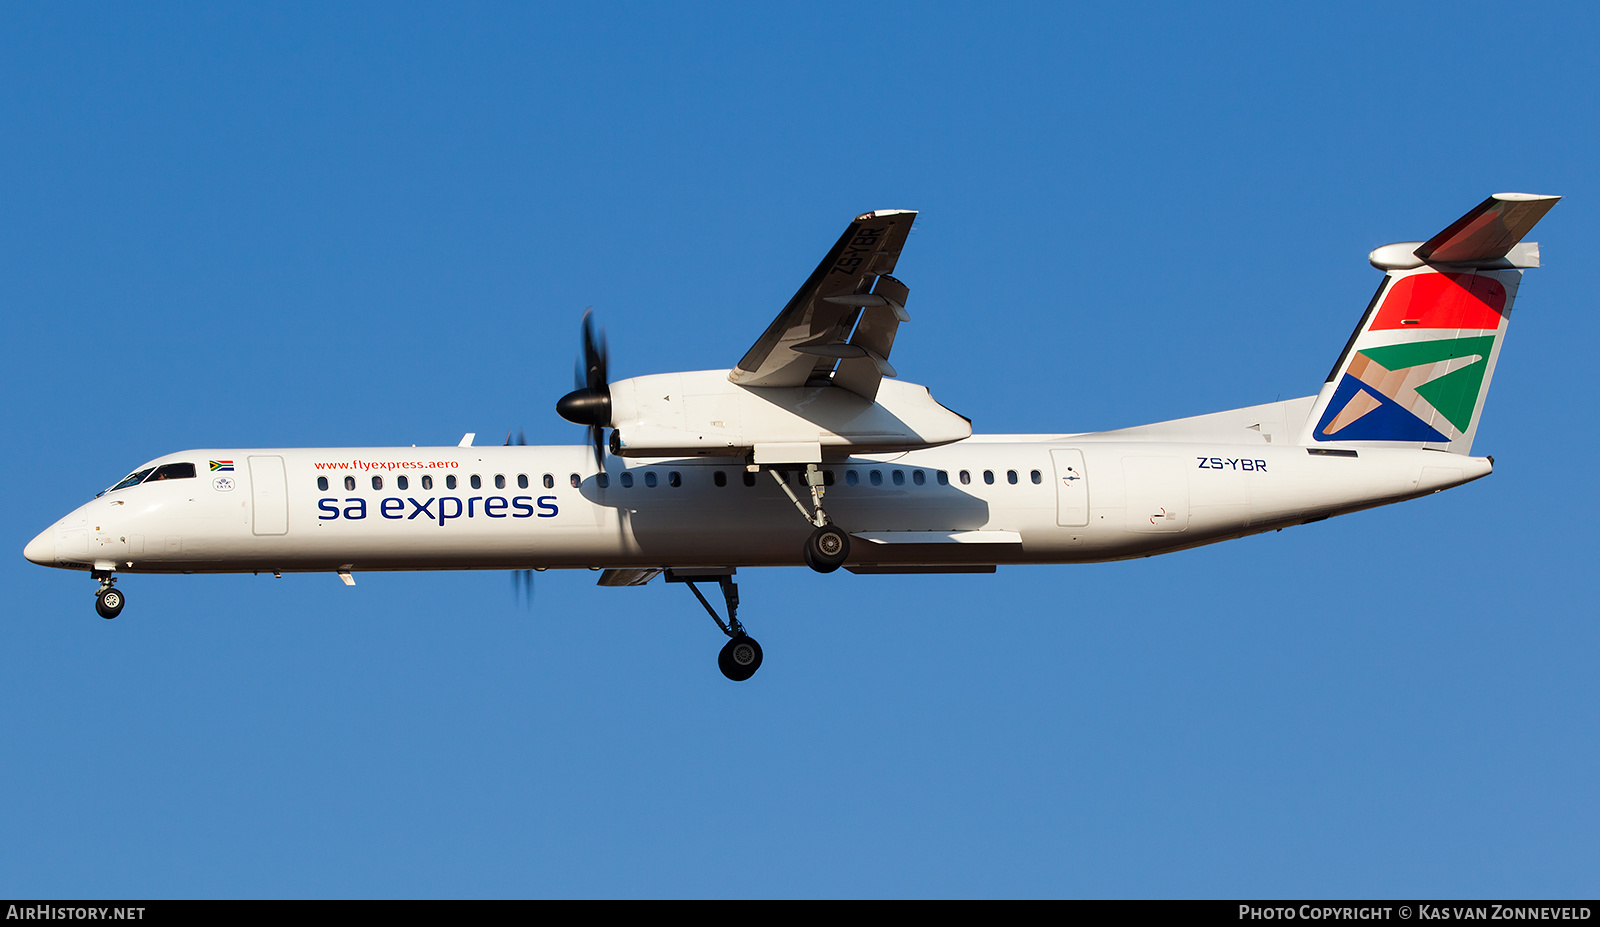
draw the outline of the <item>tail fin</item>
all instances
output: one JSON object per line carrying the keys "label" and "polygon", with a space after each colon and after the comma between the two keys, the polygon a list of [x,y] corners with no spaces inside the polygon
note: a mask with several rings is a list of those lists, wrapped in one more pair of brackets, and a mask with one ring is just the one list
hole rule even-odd
{"label": "tail fin", "polygon": [[1519,242],[1560,197],[1497,193],[1427,242],[1391,244],[1373,251],[1368,260],[1387,274],[1314,404],[1301,444],[1414,445],[1469,454],[1523,270],[1539,266],[1538,244]]}

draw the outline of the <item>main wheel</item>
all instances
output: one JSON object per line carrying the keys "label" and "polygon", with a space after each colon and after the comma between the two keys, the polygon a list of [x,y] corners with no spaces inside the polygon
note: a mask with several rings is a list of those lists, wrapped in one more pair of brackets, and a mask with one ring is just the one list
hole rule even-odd
{"label": "main wheel", "polygon": [[107,587],[99,592],[96,597],[96,611],[103,618],[108,620],[116,618],[125,605],[125,598],[121,592],[113,587]]}
{"label": "main wheel", "polygon": [[759,645],[753,638],[740,634],[730,639],[719,654],[718,665],[723,674],[732,681],[743,681],[749,679],[761,665],[763,656]]}
{"label": "main wheel", "polygon": [[849,535],[835,526],[830,525],[817,528],[807,540],[803,551],[805,562],[814,570],[821,573],[828,573],[837,570],[847,559],[849,552]]}

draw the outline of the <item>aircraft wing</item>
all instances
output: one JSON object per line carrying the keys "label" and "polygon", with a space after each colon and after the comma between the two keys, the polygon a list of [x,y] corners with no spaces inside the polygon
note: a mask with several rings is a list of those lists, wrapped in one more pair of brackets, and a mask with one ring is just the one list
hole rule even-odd
{"label": "aircraft wing", "polygon": [[881,377],[897,375],[887,360],[899,322],[908,320],[904,306],[909,288],[890,276],[915,218],[916,211],[882,210],[857,216],[808,279],[729,375],[731,382],[750,387],[796,387],[824,379],[870,400],[875,399]]}

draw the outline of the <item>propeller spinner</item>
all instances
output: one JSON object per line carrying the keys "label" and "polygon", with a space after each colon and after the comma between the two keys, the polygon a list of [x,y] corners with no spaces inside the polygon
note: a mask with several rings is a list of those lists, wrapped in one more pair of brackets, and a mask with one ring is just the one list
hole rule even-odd
{"label": "propeller spinner", "polygon": [[594,450],[597,467],[602,467],[605,444],[604,430],[611,422],[611,397],[607,378],[608,352],[603,333],[597,337],[593,320],[593,313],[591,308],[585,312],[583,319],[583,356],[575,372],[575,389],[561,398],[556,407],[558,414],[574,423],[588,426],[590,442]]}

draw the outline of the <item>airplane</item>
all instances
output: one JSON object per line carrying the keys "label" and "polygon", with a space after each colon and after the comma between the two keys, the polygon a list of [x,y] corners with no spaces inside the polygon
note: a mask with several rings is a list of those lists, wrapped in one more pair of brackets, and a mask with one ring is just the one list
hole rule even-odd
{"label": "airplane", "polygon": [[[738,618],[737,568],[798,565],[863,574],[993,573],[1000,565],[1103,562],[1161,554],[1307,523],[1438,492],[1489,475],[1494,459],[1470,453],[1522,273],[1539,265],[1538,244],[1521,241],[1560,197],[1494,194],[1429,240],[1380,246],[1368,260],[1386,275],[1316,395],[1099,433],[981,435],[922,386],[899,379],[889,358],[910,290],[892,275],[917,212],[887,209],[858,215],[746,354],[731,369],[655,374],[610,381],[606,345],[585,313],[577,388],[556,403],[559,415],[588,429],[588,445],[479,447],[470,433],[455,447],[190,449],[148,461],[29,541],[23,555],[36,564],[88,572],[98,583],[96,611],[111,620],[126,606],[117,573],[330,572],[352,586],[359,571],[591,569],[602,586],[639,586],[657,577],[687,585],[728,639],[717,660],[729,680],[748,680],[762,664],[763,652]],[[725,620],[699,590],[701,583],[720,587]]]}

